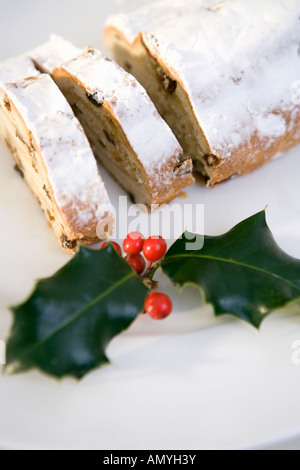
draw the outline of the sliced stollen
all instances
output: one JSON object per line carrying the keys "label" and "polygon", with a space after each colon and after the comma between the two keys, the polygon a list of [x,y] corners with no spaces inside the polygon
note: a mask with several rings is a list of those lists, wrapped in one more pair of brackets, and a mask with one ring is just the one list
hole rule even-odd
{"label": "sliced stollen", "polygon": [[300,71],[300,4],[299,0],[188,0],[168,0],[163,2],[152,4],[133,13],[114,16],[108,20],[105,31],[106,44],[113,52],[117,62],[135,76],[146,89],[160,113],[171,127],[185,151],[194,161],[196,170],[203,174],[211,186],[235,175],[248,172],[263,164],[280,151],[285,151],[300,142],[300,101],[293,88],[299,83]]}
{"label": "sliced stollen", "polygon": [[[0,83],[0,135],[7,146],[49,221],[63,248],[68,252],[75,251],[78,240],[81,244],[88,245],[98,241],[101,235],[105,238],[113,227],[114,219],[109,199],[98,171],[97,164],[83,130],[67,101],[49,75],[39,74],[36,70],[36,75],[14,83]],[[5,74],[0,67],[0,82]],[[6,72],[5,80],[10,78]]]}
{"label": "sliced stollen", "polygon": [[129,74],[94,48],[87,48],[78,55],[78,49],[74,48],[74,59],[62,64],[62,59],[68,55],[71,49],[64,40],[60,45],[57,38],[29,53],[30,56],[41,70],[50,73],[74,110],[86,133],[96,156],[112,175],[131,195],[135,202],[151,206],[167,203],[177,196],[183,188],[194,183],[191,160],[184,157],[182,149],[171,130],[158,113],[143,87]]}

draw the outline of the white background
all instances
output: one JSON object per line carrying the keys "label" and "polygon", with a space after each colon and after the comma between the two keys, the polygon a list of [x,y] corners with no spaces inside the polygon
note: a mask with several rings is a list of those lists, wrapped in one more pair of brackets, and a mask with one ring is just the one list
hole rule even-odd
{"label": "white background", "polygon": [[[210,306],[201,308],[201,296],[194,288],[187,288],[181,295],[173,289],[165,278],[161,278],[161,287],[173,297],[176,312],[165,322],[155,322],[144,316],[138,319],[130,330],[113,340],[107,352],[113,364],[93,372],[79,383],[69,379],[58,382],[35,371],[15,377],[0,377],[0,446],[8,448],[160,449],[261,448],[300,448],[300,367],[292,364],[292,343],[300,338],[300,315],[297,306],[268,318],[259,332],[248,325],[228,317],[215,320]],[[7,306],[23,301],[32,289],[35,279],[51,275],[69,259],[61,250],[28,188],[13,170],[13,164],[8,151],[0,144],[0,340],[7,337],[12,319]],[[289,253],[300,258],[300,187],[299,183],[300,147],[250,175],[209,190],[197,184],[188,190],[188,200],[180,199],[179,203],[205,203],[205,230],[207,234],[221,234],[238,222],[268,206],[267,213],[270,226],[280,246]],[[91,44],[102,48],[102,28],[107,14],[145,3],[140,1],[112,2],[97,0],[54,0],[50,2],[31,0],[1,0],[0,59],[21,53],[45,41],[51,32],[65,36],[80,46]],[[101,171],[114,202],[124,193],[106,172]]]}

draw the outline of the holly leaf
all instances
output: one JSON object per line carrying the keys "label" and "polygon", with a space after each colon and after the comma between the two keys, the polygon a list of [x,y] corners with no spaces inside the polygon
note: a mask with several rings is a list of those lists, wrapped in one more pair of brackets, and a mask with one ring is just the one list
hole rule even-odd
{"label": "holly leaf", "polygon": [[286,306],[289,302],[300,299],[300,261],[286,254],[276,243],[266,221],[265,212],[263,211],[243,221],[226,234],[214,237],[204,236],[204,247],[200,250],[188,251],[188,247],[194,235],[187,231],[168,251],[161,265],[164,272],[174,283],[183,287],[188,284],[195,284],[201,291],[204,299],[213,305],[216,316],[229,313],[246,321],[258,328],[263,320],[274,310]]}
{"label": "holly leaf", "polygon": [[49,374],[59,377],[67,375],[79,378],[95,367],[108,362],[105,351],[110,340],[128,327],[142,310],[148,291],[133,269],[116,252],[109,244],[105,250],[96,251],[82,247],[72,260],[52,277],[38,282],[32,295],[25,303],[12,309],[14,316],[14,324],[7,345],[7,363],[5,369],[7,373],[16,373],[36,367]]}

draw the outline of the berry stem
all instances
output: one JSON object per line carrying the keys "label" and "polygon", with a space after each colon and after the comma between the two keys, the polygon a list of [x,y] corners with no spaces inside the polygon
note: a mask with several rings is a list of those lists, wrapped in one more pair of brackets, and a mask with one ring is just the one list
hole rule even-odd
{"label": "berry stem", "polygon": [[150,261],[149,260],[147,270],[147,274],[149,274],[153,265],[154,264]]}
{"label": "berry stem", "polygon": [[161,264],[160,262],[159,262],[152,266],[152,264],[149,269],[148,277],[152,280],[153,280],[153,278],[157,270],[160,268]]}

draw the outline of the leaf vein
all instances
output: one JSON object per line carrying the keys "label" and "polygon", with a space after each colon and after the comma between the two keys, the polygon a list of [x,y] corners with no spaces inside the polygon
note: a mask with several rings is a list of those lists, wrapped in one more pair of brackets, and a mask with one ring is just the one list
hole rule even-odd
{"label": "leaf vein", "polygon": [[27,354],[37,348],[43,345],[59,332],[74,322],[83,314],[119,287],[124,284],[128,280],[134,277],[134,274],[130,274],[119,281],[95,298],[84,307],[77,312],[70,318],[42,340],[37,343],[33,344],[31,348],[28,349]]}
{"label": "leaf vein", "polygon": [[226,263],[232,264],[249,269],[255,270],[256,271],[261,272],[270,276],[278,279],[299,291],[300,289],[294,284],[290,281],[276,274],[259,267],[246,264],[247,263],[239,262],[234,260],[206,255],[192,254],[194,255],[183,254],[178,255],[172,255],[169,257],[164,259],[164,263],[168,263],[168,261],[178,258],[195,258],[206,259]]}

